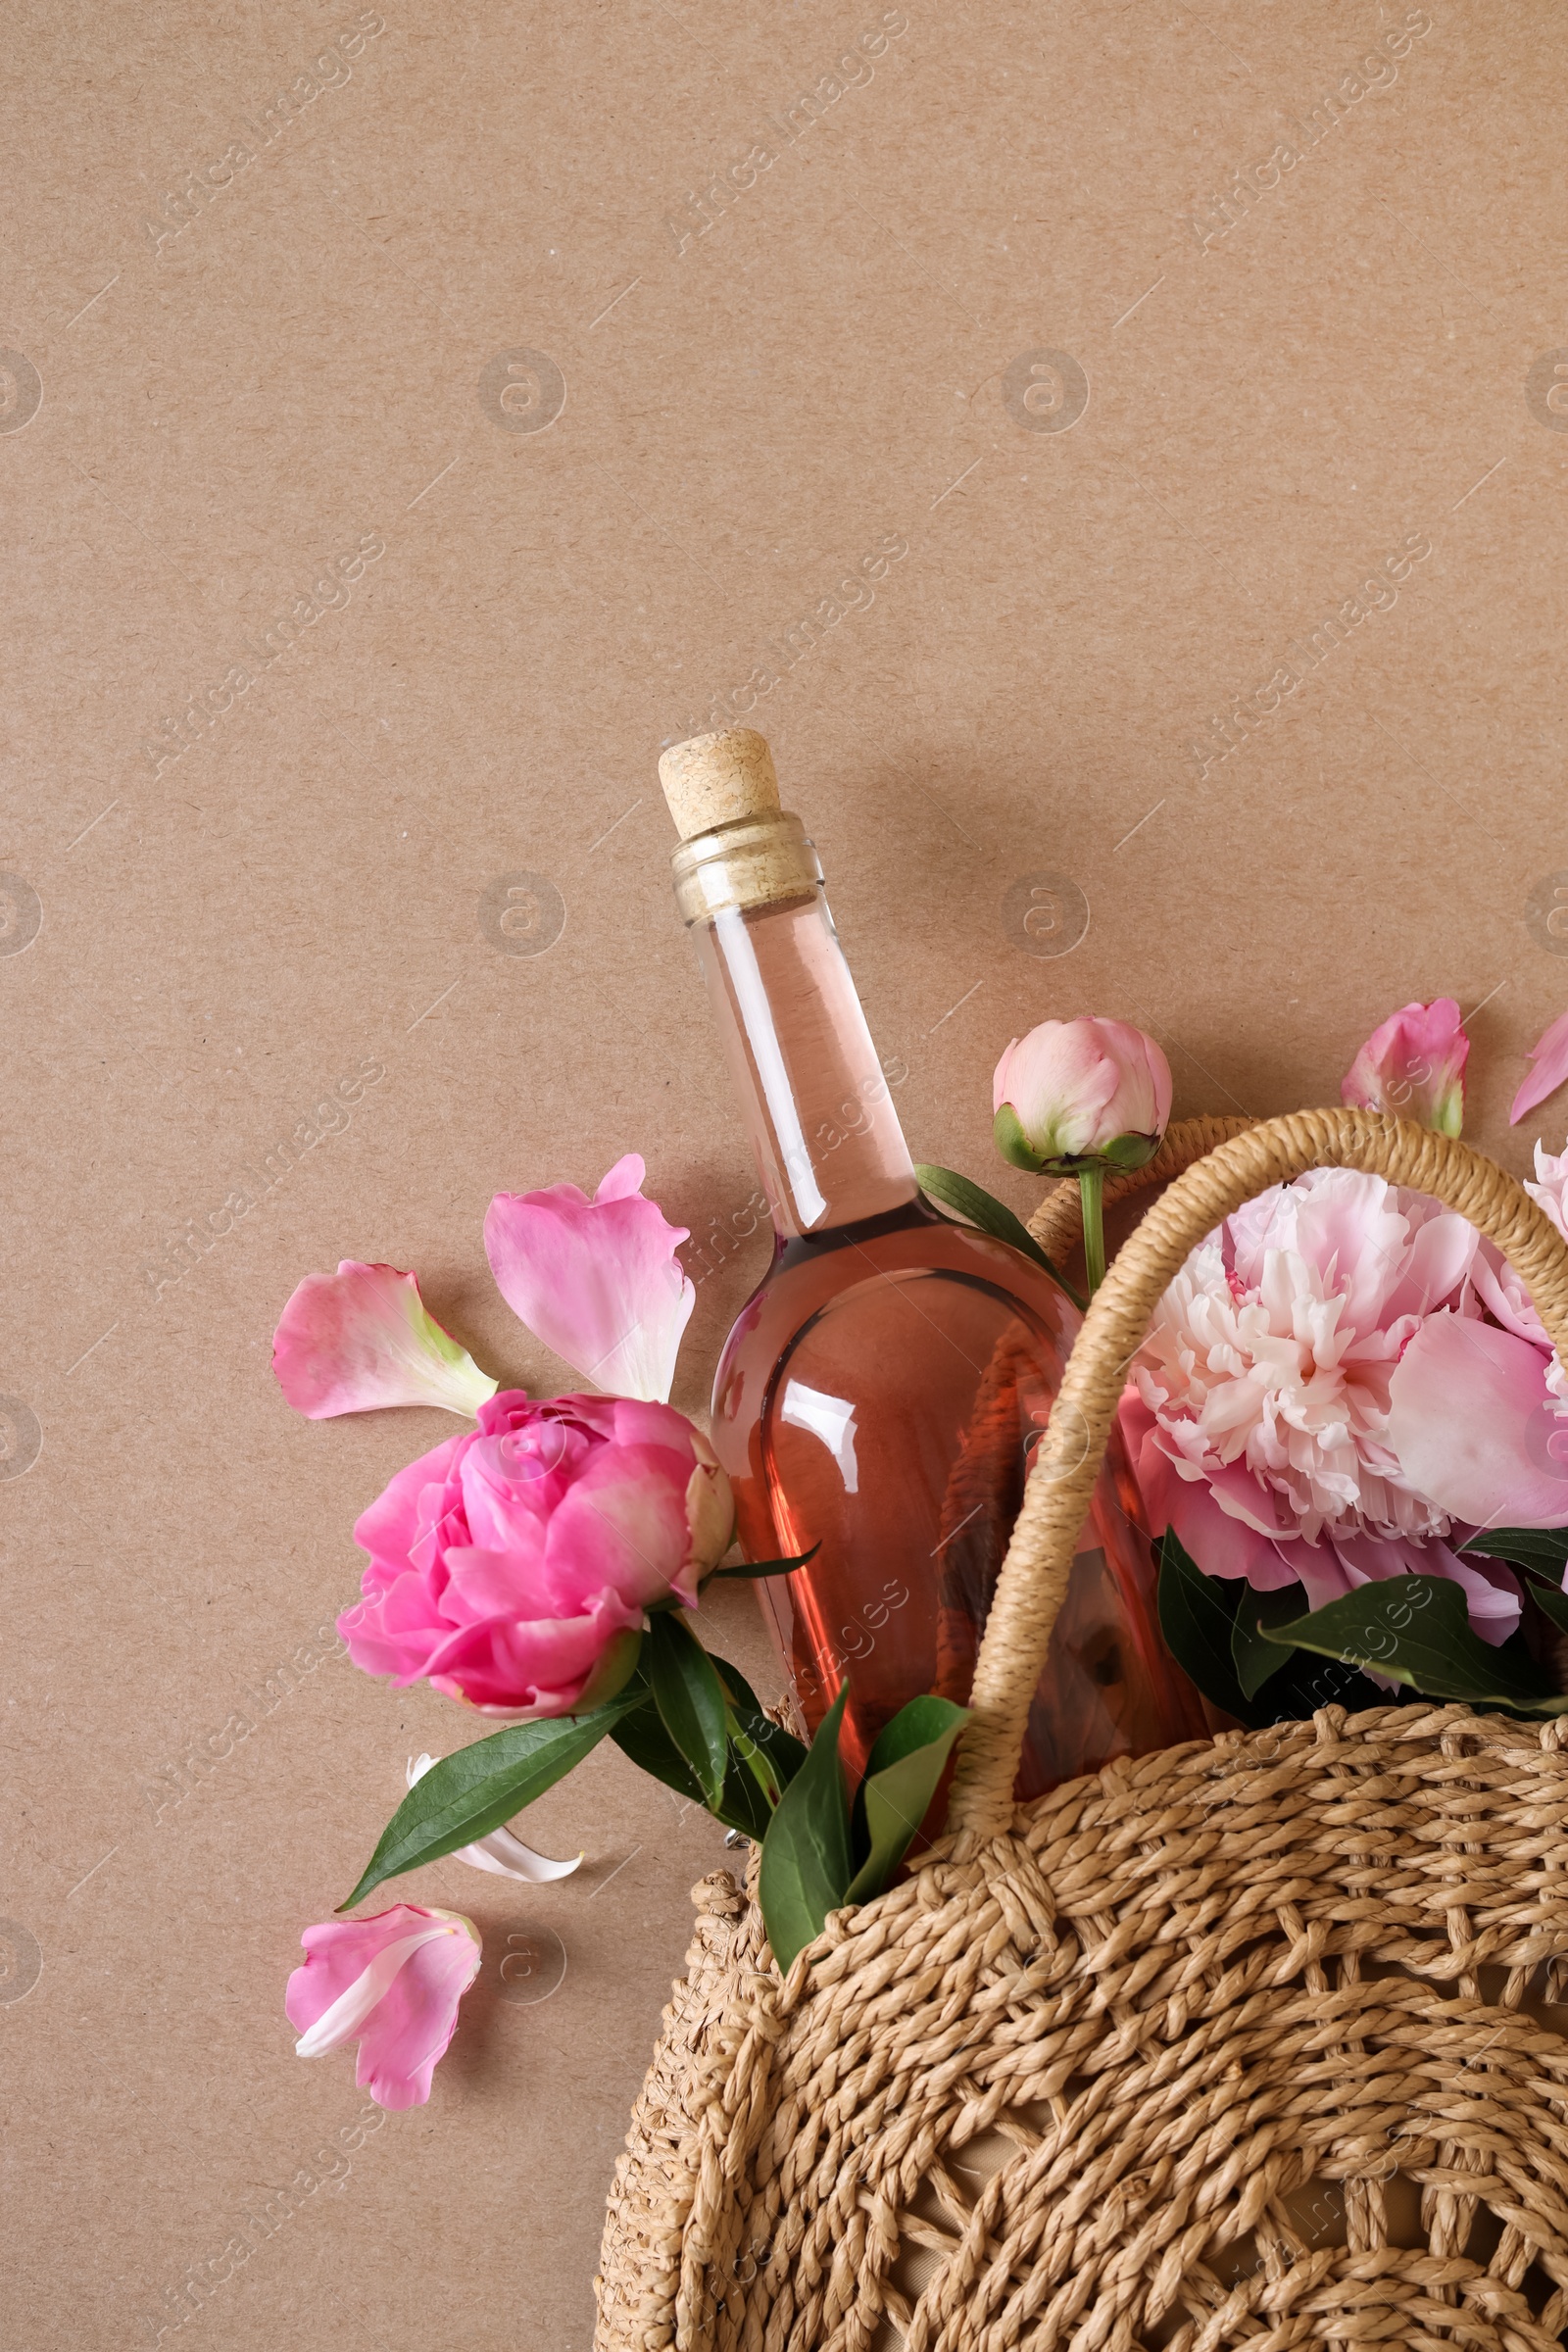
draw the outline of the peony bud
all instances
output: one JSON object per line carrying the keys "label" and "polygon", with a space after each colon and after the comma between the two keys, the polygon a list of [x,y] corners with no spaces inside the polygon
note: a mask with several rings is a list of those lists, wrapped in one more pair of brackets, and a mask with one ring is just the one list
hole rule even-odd
{"label": "peony bud", "polygon": [[1456,1001],[1441,998],[1429,1004],[1414,1001],[1388,1018],[1367,1038],[1341,1085],[1344,1103],[1400,1115],[1454,1138],[1461,1133],[1464,1093],[1463,1071],[1470,1047]]}
{"label": "peony bud", "polygon": [[1002,1155],[1014,1166],[1059,1175],[1080,1174],[1086,1165],[1128,1171],[1143,1166],[1157,1151],[1170,1111],[1172,1085],[1167,1059],[1155,1042],[1133,1025],[1112,1019],[1082,1017],[1067,1022],[1046,1021],[1009,1045],[997,1065],[994,1082],[995,1138]]}

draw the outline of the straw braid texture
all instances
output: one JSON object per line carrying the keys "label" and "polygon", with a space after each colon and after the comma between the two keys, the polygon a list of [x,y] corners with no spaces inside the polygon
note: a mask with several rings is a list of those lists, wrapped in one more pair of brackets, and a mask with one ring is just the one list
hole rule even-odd
{"label": "straw braid texture", "polygon": [[[1222,2352],[1325,2345],[1547,2352],[1568,2328],[1568,2046],[1550,2007],[1568,1995],[1568,1721],[1537,1727],[1416,1705],[1274,1727],[1118,1763],[996,1818],[988,1795],[908,1880],[866,1905],[837,1912],[781,1982],[752,1904],[723,1873],[702,1883],[698,1934],[618,2165],[603,2241],[596,2352]],[[1326,1112],[1245,1134],[1246,1159],[1174,1186],[1136,1237],[1176,1201],[1136,1278],[1141,1298],[1165,1260],[1261,1186],[1331,1157],[1378,1168],[1449,1201],[1506,1248],[1560,1347],[1568,1301],[1568,1250],[1513,1181],[1464,1149],[1374,1114]],[[1118,1371],[1136,1304],[1102,1310],[1106,1281],[1073,1352]],[[1039,1618],[993,1644],[1001,1595],[980,1657],[1001,1693],[1035,1645]],[[1043,1547],[1038,1532],[1008,1553],[1022,1587]],[[1079,1380],[1079,1411],[1098,1411],[1095,1384]]]}
{"label": "straw braid texture", "polygon": [[919,1874],[864,1907],[838,1912],[782,1984],[759,1949],[757,1917],[726,1879],[705,1881],[693,1985],[679,1987],[611,2199],[599,2287],[598,2352],[1052,2352],[1061,2347],[1272,2352],[1318,2344],[1545,2352],[1568,2323],[1568,2044],[1541,2009],[1568,1953],[1568,1726],[1521,1727],[1456,1709],[1379,1709],[1349,1720],[1332,1706],[1313,1721],[1174,1749],[1067,1785],[1022,1811],[1011,1838],[943,1842]]}

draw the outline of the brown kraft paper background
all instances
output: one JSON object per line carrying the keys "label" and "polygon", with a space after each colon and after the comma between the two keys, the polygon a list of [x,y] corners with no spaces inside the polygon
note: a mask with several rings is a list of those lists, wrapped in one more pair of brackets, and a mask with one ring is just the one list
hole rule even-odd
{"label": "brown kraft paper background", "polygon": [[[300,1929],[342,1899],[400,1794],[406,1756],[457,1746],[472,1727],[422,1688],[398,1695],[348,1666],[331,1622],[358,1592],[352,1522],[395,1469],[454,1426],[433,1412],[305,1423],[271,1382],[270,1331],[298,1277],[350,1254],[417,1269],[430,1306],[493,1372],[540,1391],[574,1384],[498,1299],[480,1243],[491,1194],[599,1176],[636,1148],[699,1283],[675,1401],[701,1412],[718,1342],[766,1260],[746,1150],[668,884],[661,744],[732,717],[762,727],[811,831],[912,1149],[1032,1202],[990,1147],[990,1069],[1007,1039],[1048,1014],[1118,1013],[1163,1041],[1184,1113],[1326,1102],[1373,1023],[1409,998],[1451,994],[1475,1017],[1468,1134],[1521,1171],[1536,1134],[1562,1145],[1566,1100],[1508,1130],[1525,1049],[1568,1002],[1562,588],[1568,428],[1563,24],[1544,5],[1115,5],[623,0],[614,8],[24,5],[6,38],[0,462],[6,521],[0,916],[5,1157],[0,1438],[6,1781],[0,2034],[6,2115],[4,2352],[588,2346],[603,2195],[719,1831],[606,1749],[536,1807],[529,1836],[584,1869],[536,1891],[441,1863],[394,1891],[470,1911],[487,1956],[427,2107],[378,2120],[344,2054],[302,2065],[280,2006]],[[715,1603],[714,1643],[771,1676],[752,1599]]]}

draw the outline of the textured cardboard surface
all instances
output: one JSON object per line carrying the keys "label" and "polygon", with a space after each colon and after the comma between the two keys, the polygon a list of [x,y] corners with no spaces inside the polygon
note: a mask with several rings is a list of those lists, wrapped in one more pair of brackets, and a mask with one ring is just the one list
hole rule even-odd
{"label": "textured cardboard surface", "polygon": [[[1030,1198],[991,1157],[988,1073],[1006,1039],[1046,1013],[1118,1012],[1162,1037],[1185,1111],[1332,1101],[1355,1045],[1397,1003],[1449,992],[1477,1014],[1469,1133],[1520,1168],[1538,1124],[1504,1125],[1525,1048],[1568,1001],[1561,648],[1568,341],[1561,273],[1565,37],[1551,12],[1512,5],[923,6],[822,0],[773,10],[645,0],[607,10],[65,6],[27,0],[7,40],[0,466],[7,521],[0,985],[6,1112],[3,1546],[6,1781],[0,2054],[7,2093],[5,2352],[155,2344],[587,2348],[601,2199],[717,1830],[603,1754],[537,1808],[537,1842],[591,1857],[579,1879],[532,1893],[443,1864],[406,1886],[476,1916],[489,1955],[429,2106],[367,2131],[348,2057],[299,2064],[279,2002],[300,1928],[340,1899],[399,1792],[405,1755],[458,1744],[463,1721],[424,1691],[397,1698],[329,1653],[331,1618],[358,1588],[351,1522],[395,1467],[451,1427],[433,1414],[305,1425],[270,1383],[269,1336],[293,1282],[348,1252],[418,1268],[429,1302],[491,1370],[549,1388],[563,1376],[495,1297],[479,1237],[491,1193],[599,1173],[637,1147],[703,1277],[676,1401],[700,1408],[717,1342],[764,1260],[748,1166],[697,979],[669,905],[660,745],[730,715],[761,727],[810,827],[913,1148]],[[742,1663],[766,1664],[746,1594],[721,1607]]]}

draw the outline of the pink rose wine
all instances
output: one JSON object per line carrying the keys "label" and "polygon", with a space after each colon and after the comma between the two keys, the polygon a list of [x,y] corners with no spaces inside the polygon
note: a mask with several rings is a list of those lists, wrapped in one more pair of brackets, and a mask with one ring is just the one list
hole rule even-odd
{"label": "pink rose wine", "polygon": [[[660,773],[683,839],[673,860],[678,904],[696,946],[776,1231],[774,1262],[731,1330],[715,1375],[711,1439],[735,1490],[741,1546],[752,1560],[817,1550],[805,1569],[758,1584],[802,1719],[812,1732],[847,1679],[844,1754],[858,1772],[877,1732],[909,1698],[926,1691],[967,1699],[980,1636],[1022,1492],[1031,1448],[1048,1421],[1079,1315],[1052,1278],[1006,1245],[940,1218],[925,1202],[824,897],[819,863],[798,818],[780,811],[771,759],[761,736],[740,728],[696,738],[664,754]],[[1134,1479],[1114,1440],[1034,1704],[1018,1791],[1033,1796],[1060,1781],[1204,1733],[1196,1700],[1157,1634],[1151,1554]]]}

